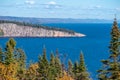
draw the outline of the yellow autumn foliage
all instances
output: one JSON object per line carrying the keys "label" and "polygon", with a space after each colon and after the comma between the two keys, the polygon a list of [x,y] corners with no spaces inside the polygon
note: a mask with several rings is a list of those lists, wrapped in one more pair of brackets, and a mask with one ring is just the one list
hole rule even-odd
{"label": "yellow autumn foliage", "polygon": [[75,80],[73,78],[64,71],[64,73],[63,77],[62,77],[57,80]]}
{"label": "yellow autumn foliage", "polygon": [[31,64],[26,73],[27,77],[26,80],[36,80],[37,77],[36,77],[38,74],[37,70],[38,68],[38,64],[36,62],[35,64]]}
{"label": "yellow autumn foliage", "polygon": [[6,65],[2,63],[0,63],[0,79],[5,80],[19,80],[16,78],[17,70],[17,66],[18,68],[17,63],[11,63],[8,65]]}
{"label": "yellow autumn foliage", "polygon": [[29,73],[36,74],[37,73],[38,65],[36,62],[35,64],[31,64],[28,70]]}

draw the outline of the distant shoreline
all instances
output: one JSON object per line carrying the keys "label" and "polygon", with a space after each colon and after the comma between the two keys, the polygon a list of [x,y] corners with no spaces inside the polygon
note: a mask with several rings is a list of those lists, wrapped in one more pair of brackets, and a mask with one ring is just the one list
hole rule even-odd
{"label": "distant shoreline", "polygon": [[31,36],[27,36],[21,37],[23,36],[10,36],[6,37],[8,36],[4,37],[0,37],[1,38],[82,38],[87,36],[85,35],[86,36],[78,37],[76,36],[72,37],[66,37],[68,36],[64,37],[36,37],[38,36],[34,37],[32,36],[30,37]]}
{"label": "distant shoreline", "polygon": [[0,23],[0,35],[1,33],[0,37],[82,37],[86,36],[86,35],[79,33],[76,32],[71,30],[59,28],[55,28],[43,26],[37,24],[33,24],[22,22],[24,23],[19,22],[7,21],[2,20],[4,21],[1,20]]}

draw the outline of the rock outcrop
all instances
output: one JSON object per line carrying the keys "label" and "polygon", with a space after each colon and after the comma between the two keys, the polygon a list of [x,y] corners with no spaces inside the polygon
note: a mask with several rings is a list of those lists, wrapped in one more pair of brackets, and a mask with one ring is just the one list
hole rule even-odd
{"label": "rock outcrop", "polygon": [[74,32],[65,31],[59,30],[55,29],[57,30],[53,29],[54,30],[50,29],[46,29],[42,27],[36,27],[28,26],[20,25],[13,23],[0,23],[0,30],[3,31],[4,35],[0,36],[1,37],[82,37],[86,35]]}

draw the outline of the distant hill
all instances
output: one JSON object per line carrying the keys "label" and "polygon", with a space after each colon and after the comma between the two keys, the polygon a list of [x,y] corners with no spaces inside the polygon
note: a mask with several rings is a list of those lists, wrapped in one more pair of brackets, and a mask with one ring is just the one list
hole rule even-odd
{"label": "distant hill", "polygon": [[79,19],[65,18],[36,18],[22,17],[18,17],[4,16],[0,16],[0,20],[8,20],[12,21],[10,20],[14,21],[25,22],[36,24],[36,23],[39,24],[52,23],[111,23],[114,21],[112,20],[97,19]]}
{"label": "distant hill", "polygon": [[82,37],[86,35],[79,33],[78,33],[71,30],[70,30],[59,28],[48,27],[37,24],[35,24],[24,22],[13,21],[5,20],[0,20],[0,37]]}

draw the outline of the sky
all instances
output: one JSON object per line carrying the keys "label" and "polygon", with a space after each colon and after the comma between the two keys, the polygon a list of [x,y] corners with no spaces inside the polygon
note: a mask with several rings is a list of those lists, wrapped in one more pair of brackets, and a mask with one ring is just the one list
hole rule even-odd
{"label": "sky", "polygon": [[0,16],[11,16],[24,17],[28,17],[45,18],[67,18],[84,19],[111,19],[109,20],[113,19],[115,14],[116,14],[118,19],[120,19],[120,0],[0,0]]}

